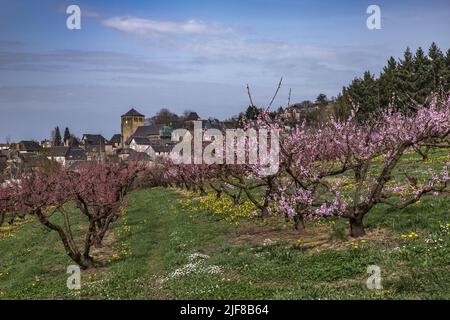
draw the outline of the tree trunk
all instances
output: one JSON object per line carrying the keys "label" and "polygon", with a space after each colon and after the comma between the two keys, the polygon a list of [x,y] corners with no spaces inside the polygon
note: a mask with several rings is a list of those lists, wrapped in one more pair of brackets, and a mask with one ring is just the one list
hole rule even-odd
{"label": "tree trunk", "polygon": [[202,196],[206,196],[207,194],[207,193],[202,185],[199,186],[200,194]]}
{"label": "tree trunk", "polygon": [[269,213],[268,206],[263,206],[263,208],[261,210],[261,217],[264,221],[264,219],[269,217]]}
{"label": "tree trunk", "polygon": [[2,226],[4,221],[5,215],[5,213],[0,213],[0,226]]}
{"label": "tree trunk", "polygon": [[76,262],[80,265],[81,268],[85,269],[94,268],[96,267],[93,258],[89,256],[80,256],[80,260]]}
{"label": "tree trunk", "polygon": [[41,224],[42,224],[51,230],[57,231],[65,249],[67,255],[83,269],[87,269],[95,266],[91,257],[85,257],[81,255],[76,247],[72,248],[66,235],[63,229],[59,226],[50,222],[45,216],[39,208],[34,213],[38,218]]}
{"label": "tree trunk", "polygon": [[359,214],[354,216],[349,219],[350,225],[350,236],[353,237],[360,237],[364,235],[365,233],[364,227],[363,224],[363,215],[361,214]]}
{"label": "tree trunk", "polygon": [[294,226],[296,230],[301,231],[305,229],[305,227],[304,218],[302,214],[298,214],[294,216]]}

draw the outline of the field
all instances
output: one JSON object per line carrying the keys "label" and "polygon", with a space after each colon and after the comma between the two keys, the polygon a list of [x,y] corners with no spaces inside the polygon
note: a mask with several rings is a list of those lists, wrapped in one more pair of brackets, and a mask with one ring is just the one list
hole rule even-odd
{"label": "field", "polygon": [[[103,267],[83,272],[81,291],[68,290],[66,286],[66,267],[72,263],[64,253],[62,245],[55,234],[47,232],[35,221],[26,221],[14,226],[2,226],[0,233],[0,299],[450,299],[450,271],[449,196],[427,197],[406,209],[393,211],[379,205],[366,219],[367,235],[355,241],[347,237],[347,221],[342,219],[308,220],[306,230],[302,233],[293,230],[292,225],[279,218],[271,218],[266,221],[242,219],[230,222],[207,212],[190,212],[182,203],[194,196],[174,189],[158,189],[139,190],[131,194],[129,207],[123,219],[115,225],[106,242],[107,246],[95,250],[95,256],[103,262]],[[383,290],[369,290],[366,286],[368,265],[380,266]]]}

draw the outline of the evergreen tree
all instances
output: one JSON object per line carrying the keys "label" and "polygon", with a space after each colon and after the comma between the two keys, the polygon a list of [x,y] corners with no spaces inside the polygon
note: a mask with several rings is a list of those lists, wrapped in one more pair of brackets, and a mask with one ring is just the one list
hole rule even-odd
{"label": "evergreen tree", "polygon": [[349,100],[349,97],[345,93],[346,88],[344,87],[342,91],[342,95],[341,93],[337,96],[336,100],[333,104],[333,113],[335,118],[341,120],[345,119],[350,115],[351,109],[351,104]]}
{"label": "evergreen tree", "polygon": [[448,49],[446,56],[446,61],[445,76],[446,80],[445,82],[444,89],[447,93],[448,92],[450,91],[450,49]]}
{"label": "evergreen tree", "polygon": [[363,76],[363,78],[355,78],[352,82],[348,88],[344,89],[344,95],[347,95],[348,99],[352,105],[358,107],[358,119],[363,120],[368,119],[370,115],[378,110],[380,105],[380,95],[378,83],[373,74],[370,73],[370,71],[366,71]]}
{"label": "evergreen tree", "polygon": [[415,75],[414,77],[415,68],[413,56],[409,47],[407,47],[402,60],[400,60],[398,72],[398,95],[397,107],[402,110],[406,111],[410,109],[413,105],[412,96],[413,98],[415,87]]}
{"label": "evergreen tree", "polygon": [[380,106],[384,108],[392,104],[395,104],[395,97],[397,93],[398,89],[398,82],[397,84],[398,76],[398,67],[395,58],[391,56],[386,65],[383,69],[380,75],[379,81],[380,95]]}
{"label": "evergreen tree", "polygon": [[417,103],[421,104],[425,103],[432,93],[437,92],[441,94],[446,93],[450,91],[450,49],[444,55],[434,42],[429,49],[428,55],[419,47],[414,56],[409,47],[407,48],[402,59],[397,62],[393,57],[390,58],[377,79],[369,72],[365,72],[362,78],[355,78],[347,87],[343,87],[342,94],[338,95],[337,99],[333,104],[333,111],[336,117],[344,117],[348,115],[353,106],[358,106],[359,110],[358,117],[363,120],[380,110],[380,108],[385,108],[391,105],[405,112],[414,112]]}
{"label": "evergreen tree", "polygon": [[66,127],[64,133],[64,143],[65,145],[69,145],[71,136],[70,132],[68,127]]}
{"label": "evergreen tree", "polygon": [[57,126],[54,131],[53,136],[53,146],[61,146],[61,144],[62,144],[60,131],[58,126]]}
{"label": "evergreen tree", "polygon": [[428,58],[425,54],[421,47],[419,47],[415,55],[413,60],[414,64],[414,90],[411,94],[411,98],[420,105],[424,104],[426,100],[430,95],[433,90],[432,82],[433,80],[432,73],[430,69],[430,62]]}
{"label": "evergreen tree", "polygon": [[245,113],[245,117],[249,120],[255,120],[257,117],[261,112],[261,110],[254,106],[250,105],[247,109]]}
{"label": "evergreen tree", "polygon": [[430,60],[431,83],[432,89],[435,92],[439,92],[445,88],[448,74],[447,76],[448,71],[446,67],[446,58],[442,52],[437,46],[436,43],[433,42],[429,49],[428,55]]}
{"label": "evergreen tree", "polygon": [[323,106],[327,105],[329,101],[326,95],[322,93],[321,94],[320,93],[316,99],[315,103],[319,105],[319,106]]}

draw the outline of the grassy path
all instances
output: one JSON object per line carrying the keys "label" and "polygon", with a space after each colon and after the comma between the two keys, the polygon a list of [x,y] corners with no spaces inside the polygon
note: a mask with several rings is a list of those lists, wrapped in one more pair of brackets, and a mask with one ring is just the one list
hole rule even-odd
{"label": "grassy path", "polygon": [[[0,230],[0,299],[11,298],[78,299],[295,299],[410,298],[450,298],[450,233],[441,231],[439,225],[449,223],[449,197],[428,199],[401,212],[391,212],[386,215],[382,206],[367,218],[369,233],[365,241],[355,245],[349,240],[340,240],[335,238],[345,221],[335,221],[331,224],[309,224],[310,234],[296,235],[279,218],[267,224],[244,223],[239,226],[230,225],[206,213],[198,213],[191,217],[176,202],[183,196],[166,189],[141,190],[132,194],[128,211],[123,220],[115,226],[110,241],[112,249],[99,251],[106,267],[82,273],[82,291],[74,292],[66,289],[66,267],[72,263],[65,255],[56,235],[46,232],[34,221],[12,230]],[[367,266],[373,264],[381,267],[384,290],[368,290],[365,285],[367,277]],[[417,238],[401,238],[401,234],[408,233],[414,230],[421,236]],[[323,230],[322,234],[316,235],[313,230]]]}

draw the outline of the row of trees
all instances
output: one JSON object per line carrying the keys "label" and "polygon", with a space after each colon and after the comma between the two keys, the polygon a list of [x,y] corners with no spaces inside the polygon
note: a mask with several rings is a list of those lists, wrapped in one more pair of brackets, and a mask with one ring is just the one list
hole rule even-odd
{"label": "row of trees", "polygon": [[[134,187],[177,186],[199,191],[204,195],[211,190],[219,197],[230,197],[236,207],[248,200],[253,203],[262,218],[271,214],[280,216],[293,221],[296,229],[304,229],[304,216],[317,217],[341,216],[349,220],[349,234],[354,237],[362,236],[365,232],[363,222],[364,217],[380,204],[403,208],[418,201],[422,196],[433,193],[448,192],[450,157],[440,170],[434,172],[431,167],[417,175],[412,172],[402,172],[400,166],[402,157],[408,152],[417,152],[425,159],[427,154],[435,149],[450,148],[450,96],[443,98],[436,94],[429,104],[414,107],[415,113],[406,113],[398,108],[385,109],[378,117],[362,122],[358,120],[358,109],[343,119],[332,119],[315,127],[300,124],[290,130],[285,130],[283,125],[274,121],[266,111],[261,112],[256,119],[245,124],[246,129],[257,129],[265,128],[271,131],[279,130],[279,154],[259,151],[259,162],[250,163],[250,154],[259,146],[248,140],[244,141],[244,164],[221,164],[219,154],[227,158],[227,140],[222,147],[211,143],[210,150],[217,160],[210,164],[174,164],[169,158],[152,166],[139,163],[116,163],[108,162],[88,165],[72,171],[60,167],[25,173],[0,185],[0,224],[27,215],[35,216],[42,225],[58,234],[69,257],[84,268],[96,267],[90,251],[93,246],[100,246],[112,223],[120,218],[122,210],[126,207],[126,195]],[[81,241],[72,232],[74,214],[82,215],[88,224]],[[278,161],[278,171],[268,175],[263,166]],[[267,145],[271,146],[277,141],[269,140]],[[241,144],[237,139],[233,139],[234,145]]]}
{"label": "row of trees", "polygon": [[414,54],[408,47],[405,52],[402,59],[397,60],[392,56],[378,77],[367,70],[361,78],[355,78],[348,86],[344,87],[342,92],[337,98],[334,107],[338,116],[345,118],[351,111],[353,105],[359,105],[358,119],[366,119],[375,113],[389,106],[393,106],[404,112],[410,112],[412,107],[426,103],[432,93],[444,94],[450,90],[450,48],[445,54],[439,49],[434,41],[426,54],[420,46]]}
{"label": "row of trees", "polygon": [[[311,126],[328,120],[330,114],[343,119],[348,117],[356,104],[359,108],[357,116],[360,121],[367,119],[387,108],[394,107],[403,112],[415,112],[416,106],[430,102],[429,97],[434,93],[442,96],[450,91],[450,49],[445,53],[433,42],[426,53],[420,46],[414,54],[410,48],[406,49],[402,58],[397,60],[393,57],[389,58],[378,77],[367,70],[361,77],[357,77],[347,86],[343,87],[342,92],[335,98],[328,99],[325,94],[320,94],[315,101],[305,101],[288,106],[295,107],[302,112],[301,119],[307,121]],[[250,105],[243,115],[246,119],[253,120],[264,110]],[[282,115],[284,111],[281,107],[270,114],[272,118]]]}
{"label": "row of trees", "polygon": [[[350,235],[356,237],[364,235],[363,219],[377,204],[384,204],[398,208],[403,208],[418,201],[424,195],[448,191],[450,158],[439,172],[433,172],[430,168],[416,176],[412,173],[401,172],[400,163],[404,154],[408,152],[419,152],[422,156],[435,149],[449,148],[450,120],[450,99],[440,100],[436,98],[427,106],[417,106],[415,114],[407,114],[395,109],[384,110],[379,117],[366,122],[359,122],[356,109],[344,120],[333,120],[314,128],[308,127],[303,124],[291,131],[281,133],[279,169],[277,173],[269,176],[261,175],[261,163],[270,163],[271,159],[264,159],[260,164],[250,165],[230,165],[226,164],[204,165],[171,165],[166,163],[166,184],[171,183],[204,193],[208,187],[215,191],[218,197],[227,196],[231,197],[236,206],[247,198],[259,209],[261,218],[271,214],[279,214],[294,221],[296,229],[304,228],[304,216],[318,217],[337,216],[349,219]],[[272,129],[281,128],[273,122],[268,114],[263,112],[256,122],[249,124],[258,127],[266,126]],[[254,147],[247,142],[246,157]]]}

